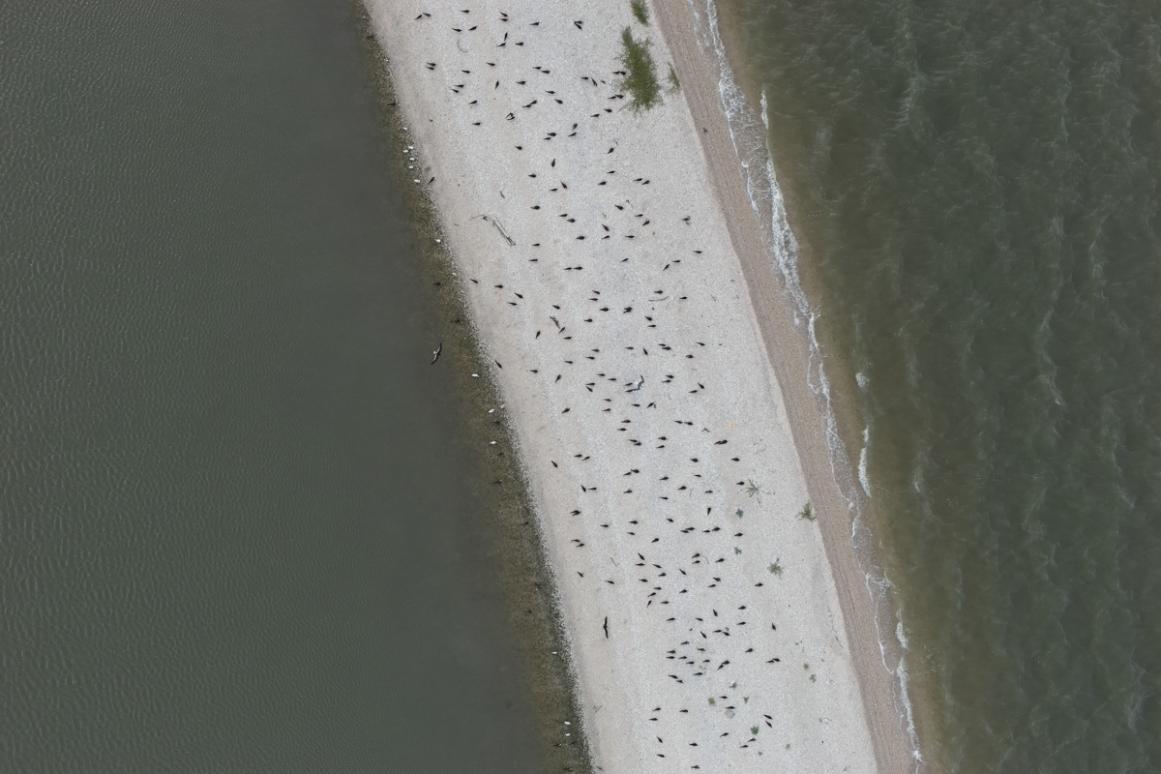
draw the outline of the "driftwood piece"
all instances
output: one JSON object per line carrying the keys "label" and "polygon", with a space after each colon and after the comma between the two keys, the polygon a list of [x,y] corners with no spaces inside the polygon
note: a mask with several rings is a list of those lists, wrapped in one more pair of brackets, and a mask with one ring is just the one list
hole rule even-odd
{"label": "driftwood piece", "polygon": [[516,246],[516,242],[511,238],[497,219],[487,215],[479,215],[483,220],[491,224],[505,241],[511,246]]}

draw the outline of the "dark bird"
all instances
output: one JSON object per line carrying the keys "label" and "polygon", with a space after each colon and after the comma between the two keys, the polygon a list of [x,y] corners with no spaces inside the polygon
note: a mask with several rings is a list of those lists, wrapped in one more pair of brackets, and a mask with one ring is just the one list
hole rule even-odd
{"label": "dark bird", "polygon": [[606,639],[610,638],[609,637],[608,619],[606,615],[603,624],[603,629]]}

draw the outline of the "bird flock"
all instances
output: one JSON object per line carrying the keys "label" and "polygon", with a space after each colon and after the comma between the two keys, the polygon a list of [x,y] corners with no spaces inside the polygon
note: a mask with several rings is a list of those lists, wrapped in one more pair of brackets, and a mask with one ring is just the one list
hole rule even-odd
{"label": "bird flock", "polygon": [[[804,482],[724,219],[706,175],[693,120],[676,90],[652,111],[634,111],[618,55],[621,30],[629,25],[665,69],[667,48],[654,28],[633,21],[626,2],[381,0],[370,4],[410,124],[407,158],[438,206],[474,322],[508,406],[561,599],[594,766],[607,772],[734,771],[871,771],[870,748],[833,585],[818,532],[808,515]],[[430,362],[442,368],[439,343]]]}

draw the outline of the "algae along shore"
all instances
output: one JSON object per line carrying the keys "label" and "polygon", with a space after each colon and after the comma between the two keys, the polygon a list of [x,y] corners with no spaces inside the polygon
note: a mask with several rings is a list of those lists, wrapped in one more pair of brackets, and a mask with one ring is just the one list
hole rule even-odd
{"label": "algae along shore", "polygon": [[870,599],[849,538],[849,516],[828,464],[824,420],[807,387],[804,338],[766,260],[729,141],[712,64],[685,3],[592,2],[367,0],[373,28],[384,49],[421,170],[414,176],[435,202],[481,346],[503,398],[557,591],[592,768],[606,772],[902,772],[914,767],[888,669],[880,657]]}

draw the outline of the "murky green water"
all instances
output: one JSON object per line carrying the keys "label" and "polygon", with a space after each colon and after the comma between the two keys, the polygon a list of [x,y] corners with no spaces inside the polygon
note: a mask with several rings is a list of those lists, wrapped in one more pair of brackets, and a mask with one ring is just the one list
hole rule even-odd
{"label": "murky green water", "polygon": [[0,3],[0,663],[0,769],[12,772],[539,771],[536,723],[473,489],[475,457],[460,440],[448,373],[428,366],[428,353],[443,333],[410,239],[402,198],[392,179],[351,5],[306,1],[158,3]]}
{"label": "murky green water", "polygon": [[1161,122],[1161,23],[1155,6],[1138,2],[978,3],[961,2],[732,0],[728,9],[739,18],[748,77],[767,90],[770,144],[803,255],[801,270],[819,311],[818,331],[834,390],[853,397],[859,424],[867,428],[866,472],[885,569],[900,588],[919,727],[930,764],[946,772],[1161,772],[1161,323]]}

